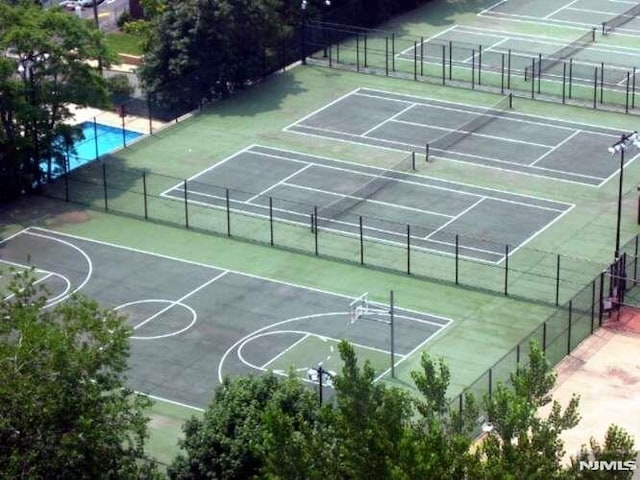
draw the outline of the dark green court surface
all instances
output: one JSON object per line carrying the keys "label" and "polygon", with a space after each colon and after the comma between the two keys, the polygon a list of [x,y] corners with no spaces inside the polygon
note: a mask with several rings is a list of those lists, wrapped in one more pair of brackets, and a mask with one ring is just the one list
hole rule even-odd
{"label": "dark green court surface", "polygon": [[[213,388],[224,376],[259,372],[269,370],[284,375],[291,370],[308,382],[308,370],[321,364],[328,370],[338,371],[340,363],[336,346],[341,338],[352,341],[361,360],[369,359],[381,378],[390,373],[391,353],[388,304],[379,303],[380,313],[373,312],[352,324],[348,312],[352,298],[328,292],[209,266],[37,228],[28,228],[0,243],[0,267],[35,267],[39,283],[46,285],[52,296],[49,306],[59,303],[75,292],[80,292],[125,315],[133,329],[129,375],[131,387],[146,394],[190,406],[203,407],[208,403]],[[421,350],[426,343],[450,323],[450,319],[395,307],[394,320],[394,366],[398,365]],[[389,293],[379,292],[382,299]]]}
{"label": "dark green court surface", "polygon": [[560,25],[576,28],[591,28],[616,19],[616,23],[624,20],[624,24],[615,30],[628,35],[640,35],[640,19],[636,18],[637,12],[628,13],[631,8],[638,6],[636,2],[613,0],[500,0],[484,10],[478,15],[480,16],[511,20],[515,22],[522,22],[551,25]]}
{"label": "dark green court surface", "polygon": [[[163,196],[225,210],[228,196],[229,208],[242,213],[311,226],[309,235],[313,235],[312,220],[317,212],[319,229],[357,237],[361,234],[364,238],[405,247],[409,236],[410,248],[454,255],[494,263],[502,263],[507,252],[512,253],[573,208],[571,204],[411,174],[411,158],[407,157],[393,171],[290,151],[260,146],[251,146],[164,192]],[[350,126],[341,124],[339,128],[347,130]]]}
{"label": "dark green court surface", "polygon": [[[428,143],[431,157],[449,160],[599,187],[615,175],[619,167],[606,152],[606,147],[620,138],[617,130],[522,114],[508,109],[508,96],[499,104],[489,109],[364,88],[359,88],[287,127],[287,131],[361,144],[372,145],[397,150],[424,152]],[[634,157],[627,160],[627,164],[633,161]]]}

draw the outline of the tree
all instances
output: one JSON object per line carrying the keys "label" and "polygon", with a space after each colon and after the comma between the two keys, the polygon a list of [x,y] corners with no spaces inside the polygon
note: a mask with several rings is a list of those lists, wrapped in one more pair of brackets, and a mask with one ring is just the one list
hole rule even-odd
{"label": "tree", "polygon": [[144,442],[147,435],[147,419],[143,411],[152,403],[145,397],[134,395],[126,386],[129,329],[122,318],[110,311],[99,308],[95,302],[77,295],[53,308],[46,308],[47,292],[36,285],[31,271],[14,274],[7,289],[0,293],[0,410],[0,478],[116,478],[121,479],[153,476],[154,469],[142,461]]}
{"label": "tree", "polygon": [[93,25],[57,8],[43,9],[30,2],[19,2],[16,6],[0,3],[0,48],[5,54],[0,57],[0,89],[3,93],[0,103],[0,179],[5,189],[22,190],[26,191],[41,183],[41,164],[45,165],[48,179],[56,163],[63,169],[65,146],[81,134],[80,129],[70,129],[66,122],[72,117],[67,104],[105,106],[109,100],[105,82],[91,61],[101,60],[105,66],[115,57],[106,47],[104,35]]}
{"label": "tree", "polygon": [[263,375],[228,378],[214,391],[214,398],[206,410],[203,418],[191,417],[183,427],[185,438],[179,442],[185,453],[174,460],[168,471],[170,478],[178,480],[207,478],[234,479],[242,480],[259,477],[272,467],[277,475],[296,470],[289,462],[297,463],[295,459],[278,459],[278,452],[284,448],[286,452],[297,452],[296,443],[284,444],[285,439],[301,439],[295,432],[308,430],[305,425],[312,421],[316,415],[317,401],[313,393],[306,389],[296,377],[284,378],[271,373]]}
{"label": "tree", "polygon": [[622,480],[631,479],[634,474],[633,470],[623,470],[607,471],[609,470],[592,471],[584,469],[580,470],[580,461],[596,461],[615,462],[636,461],[637,453],[634,449],[634,441],[632,436],[621,428],[615,425],[611,425],[607,430],[604,442],[601,446],[592,436],[589,442],[589,448],[583,445],[579,454],[576,458],[572,458],[572,464],[570,470],[573,478],[579,479],[583,478],[597,480]]}
{"label": "tree", "polygon": [[510,375],[510,385],[499,384],[491,396],[485,397],[485,405],[493,430],[484,441],[481,450],[484,460],[485,478],[553,479],[562,477],[565,473],[561,463],[564,452],[560,435],[563,431],[575,427],[579,421],[579,398],[574,395],[564,410],[557,401],[553,401],[550,412],[545,419],[538,416],[538,409],[552,401],[549,392],[555,383],[556,375],[547,361],[539,345],[532,341],[528,365],[519,369]]}

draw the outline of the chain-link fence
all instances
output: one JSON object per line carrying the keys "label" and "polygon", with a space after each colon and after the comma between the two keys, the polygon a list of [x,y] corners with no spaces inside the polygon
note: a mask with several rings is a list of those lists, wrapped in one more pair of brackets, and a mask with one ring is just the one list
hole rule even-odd
{"label": "chain-link fence", "polygon": [[[610,318],[615,319],[618,308],[622,303],[626,294],[638,284],[638,249],[640,236],[636,236],[623,247],[617,260],[595,277],[569,300],[554,311],[542,324],[537,327],[461,393],[450,402],[450,409],[463,411],[464,397],[467,393],[472,393],[477,400],[492,394],[499,382],[506,384],[517,369],[527,365],[531,340],[535,341],[541,346],[548,362],[553,366],[557,364]],[[480,433],[481,422],[487,419],[485,412],[480,418],[476,433]]]}
{"label": "chain-link fence", "polygon": [[637,91],[636,79],[637,67],[605,63],[589,54],[579,58],[569,57],[587,46],[586,37],[596,39],[596,31],[589,31],[580,39],[555,52],[533,52],[443,39],[412,36],[395,32],[342,25],[314,20],[306,23],[302,32],[302,51],[314,64],[364,73],[388,76],[501,93],[510,92],[517,96],[598,108],[622,110],[628,113],[637,113],[636,101]]}
{"label": "chain-link fence", "polygon": [[[583,259],[526,247],[517,248],[491,240],[447,231],[445,237],[425,241],[425,232],[438,231],[438,225],[425,223],[406,223],[390,209],[388,214],[360,200],[357,209],[342,211],[335,219],[330,215],[319,217],[323,221],[314,222],[314,215],[323,209],[298,197],[269,196],[252,191],[244,191],[204,182],[200,179],[188,180],[128,167],[117,157],[106,156],[101,160],[70,171],[45,187],[45,194],[58,199],[137,218],[260,243],[293,251],[421,277],[513,297],[560,305],[570,298],[604,268],[601,264]],[[493,252],[491,258],[480,257],[478,252]],[[122,144],[126,144],[126,135],[119,138]],[[97,146],[95,138],[89,142]]]}

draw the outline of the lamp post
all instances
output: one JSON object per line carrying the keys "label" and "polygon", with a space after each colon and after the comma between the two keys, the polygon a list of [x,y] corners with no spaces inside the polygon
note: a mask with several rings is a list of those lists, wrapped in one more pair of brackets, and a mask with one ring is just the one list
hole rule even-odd
{"label": "lamp post", "polygon": [[325,0],[324,3],[324,7],[326,7],[322,9],[323,16],[322,14],[323,23],[322,27],[323,31],[323,37],[324,49],[323,54],[324,58],[327,58],[328,42],[327,28],[326,21],[326,12],[329,8],[331,5],[331,1],[329,0]]}
{"label": "lamp post", "polygon": [[305,42],[306,11],[307,7],[307,0],[302,0],[300,6],[302,12],[301,21],[301,31],[300,35],[301,39],[301,61],[303,65],[306,65]]}
{"label": "lamp post", "polygon": [[640,139],[637,130],[628,134],[622,134],[621,139],[608,148],[608,151],[613,155],[619,152],[620,156],[619,191],[618,189],[617,221],[616,232],[615,255],[616,260],[619,256],[620,244],[621,222],[622,195],[623,187],[624,159],[625,151],[630,147],[640,148]]}
{"label": "lamp post", "polygon": [[314,381],[318,380],[319,391],[318,389],[319,400],[319,404],[322,405],[323,403],[323,390],[324,384],[331,386],[333,383],[333,379],[335,375],[335,372],[329,371],[324,369],[321,364],[316,368],[309,368],[307,372],[307,376],[309,380]]}

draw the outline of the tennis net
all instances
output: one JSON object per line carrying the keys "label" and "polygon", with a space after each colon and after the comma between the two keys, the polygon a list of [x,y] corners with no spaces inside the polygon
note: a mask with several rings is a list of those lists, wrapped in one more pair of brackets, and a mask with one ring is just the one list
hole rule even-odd
{"label": "tennis net", "polygon": [[348,194],[344,194],[336,200],[318,209],[315,220],[315,227],[327,225],[333,220],[347,213],[365,202],[378,192],[395,181],[404,177],[404,173],[412,170],[414,166],[415,154],[412,153],[397,162],[390,168],[382,172],[378,175],[371,176],[363,172],[363,176],[366,180]]}
{"label": "tennis net", "polygon": [[632,20],[640,14],[640,2],[626,11],[610,20],[602,24],[602,33],[605,35],[611,32],[615,29],[627,23]]}
{"label": "tennis net", "polygon": [[[549,70],[558,64],[563,62],[581,50],[587,47],[591,44],[595,42],[595,27],[582,36],[542,60],[534,62],[532,66],[525,67],[525,82],[537,74],[540,74]],[[533,73],[531,70],[533,67]]]}
{"label": "tennis net", "polygon": [[473,114],[473,117],[454,130],[446,133],[429,144],[428,152],[433,149],[442,150],[447,150],[454,146],[480,129],[503,115],[505,111],[511,108],[512,104],[512,95],[507,95],[490,107],[480,112]]}

